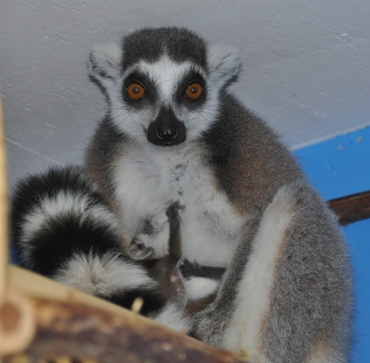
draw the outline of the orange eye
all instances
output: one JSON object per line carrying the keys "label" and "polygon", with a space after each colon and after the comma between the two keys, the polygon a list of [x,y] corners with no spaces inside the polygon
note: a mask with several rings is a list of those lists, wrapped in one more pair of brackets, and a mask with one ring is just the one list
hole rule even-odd
{"label": "orange eye", "polygon": [[142,98],[144,96],[145,92],[145,90],[143,86],[137,83],[132,83],[128,85],[127,89],[127,93],[130,98],[134,100],[138,100]]}
{"label": "orange eye", "polygon": [[193,83],[189,85],[186,90],[185,93],[187,97],[193,100],[197,99],[202,95],[203,91],[203,90],[202,86],[198,83]]}

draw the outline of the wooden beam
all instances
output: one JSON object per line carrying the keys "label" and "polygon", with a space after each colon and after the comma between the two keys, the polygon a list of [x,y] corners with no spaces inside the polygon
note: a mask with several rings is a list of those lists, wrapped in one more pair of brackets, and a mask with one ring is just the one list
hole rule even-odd
{"label": "wooden beam", "polygon": [[33,316],[36,323],[36,332],[32,342],[22,354],[18,360],[14,355],[5,357],[5,363],[22,362],[58,361],[57,357],[68,357],[70,362],[83,362],[118,363],[122,362],[133,363],[145,362],[160,363],[188,362],[221,363],[238,363],[245,362],[233,353],[209,346],[189,337],[183,333],[178,333],[156,323],[137,314],[92,296],[83,293],[36,274],[17,267],[9,267],[9,289],[27,297],[33,308]]}
{"label": "wooden beam", "polygon": [[[242,362],[234,354],[205,345],[184,335],[173,332],[157,324],[149,323],[137,316],[129,318],[101,309],[75,302],[63,302],[37,298],[30,299],[35,310],[36,324],[36,332],[33,342],[24,353],[30,362],[34,362],[55,360],[59,357],[67,357],[72,361],[78,361],[91,360],[102,363],[118,363],[122,362],[135,363],[150,362],[154,363],[195,362],[211,363]],[[7,357],[4,362],[11,362],[12,357]]]}
{"label": "wooden beam", "polygon": [[3,118],[2,104],[0,99],[0,307],[3,301],[6,288],[6,266],[8,262],[8,194],[6,168],[6,159]]}
{"label": "wooden beam", "polygon": [[328,203],[329,207],[334,211],[338,218],[339,223],[342,225],[346,225],[355,222],[370,218],[370,190],[365,192],[351,195],[331,200]]}

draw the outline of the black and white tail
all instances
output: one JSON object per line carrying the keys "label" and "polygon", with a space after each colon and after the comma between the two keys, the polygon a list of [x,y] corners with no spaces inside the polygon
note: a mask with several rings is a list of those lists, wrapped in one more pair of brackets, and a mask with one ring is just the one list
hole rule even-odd
{"label": "black and white tail", "polygon": [[102,197],[95,185],[85,174],[83,169],[75,166],[62,168],[53,168],[44,173],[27,177],[19,182],[13,193],[11,219],[14,246],[17,248],[25,267],[46,276],[84,292],[100,297],[129,309],[136,297],[142,297],[144,302],[141,312],[177,329],[186,328],[182,316],[176,307],[166,301],[166,297],[158,289],[158,282],[149,275],[145,265],[131,259],[123,253],[123,230],[117,217]]}

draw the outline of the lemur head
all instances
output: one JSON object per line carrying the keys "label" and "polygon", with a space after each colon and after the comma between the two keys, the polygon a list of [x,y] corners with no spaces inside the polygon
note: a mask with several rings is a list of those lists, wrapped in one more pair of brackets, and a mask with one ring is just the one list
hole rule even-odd
{"label": "lemur head", "polygon": [[239,57],[233,50],[208,46],[204,40],[188,29],[170,27],[168,28],[147,28],[136,31],[123,38],[121,45],[109,44],[96,47],[89,55],[89,73],[104,89],[109,101],[110,114],[118,129],[137,142],[148,143],[164,147],[173,146],[196,140],[217,118],[220,91],[225,87],[230,79],[237,75],[239,68]]}

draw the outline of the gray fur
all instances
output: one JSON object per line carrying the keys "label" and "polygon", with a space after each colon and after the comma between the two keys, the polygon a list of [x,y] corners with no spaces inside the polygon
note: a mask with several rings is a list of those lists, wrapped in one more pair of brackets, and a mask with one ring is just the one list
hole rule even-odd
{"label": "gray fur", "polygon": [[[287,234],[283,251],[280,256],[275,285],[271,297],[271,309],[264,332],[266,339],[264,348],[269,360],[274,359],[286,362],[296,362],[304,359],[310,352],[313,343],[317,343],[321,340],[331,347],[338,357],[343,359],[347,358],[348,344],[350,336],[350,318],[352,306],[352,273],[347,249],[337,225],[336,218],[313,190],[301,180],[287,186],[291,199],[294,203],[295,213]],[[280,339],[278,347],[275,337],[278,332],[283,330],[287,333]],[[289,346],[289,352],[280,346]]]}
{"label": "gray fur", "polygon": [[196,34],[184,28],[178,28],[164,27],[162,28],[147,28],[132,32],[122,40],[122,47],[124,55],[122,65],[123,69],[126,69],[143,59],[149,62],[155,62],[164,52],[168,52],[171,58],[180,63],[188,60],[199,65],[206,69],[206,42]]}
{"label": "gray fur", "polygon": [[247,264],[250,251],[256,231],[258,227],[259,218],[248,221],[243,236],[242,241],[239,245],[232,262],[223,279],[221,286],[215,299],[209,306],[193,317],[193,330],[189,333],[209,344],[217,346],[223,346],[223,339],[227,328],[234,312],[234,301],[238,291],[238,285],[242,277],[245,266]]}
{"label": "gray fur", "polygon": [[[262,329],[260,348],[261,361],[290,363],[312,361],[307,358],[312,356],[317,346],[327,348],[328,355],[316,361],[325,362],[347,362],[351,332],[352,290],[352,273],[347,249],[342,237],[338,230],[336,219],[319,197],[305,181],[299,179],[282,187],[290,201],[294,216],[287,229],[283,248],[278,256],[278,266],[275,272],[273,288],[270,292],[269,311]],[[234,315],[236,295],[242,290],[244,267],[248,262],[251,248],[254,248],[256,231],[264,226],[255,224],[237,251],[234,260],[215,301],[194,317],[193,334],[208,343],[228,348],[224,338],[232,319],[243,319],[238,315]]]}
{"label": "gray fur", "polygon": [[[227,269],[215,299],[208,307],[195,314],[192,333],[205,342],[243,352],[256,362],[344,362],[348,348],[351,306],[351,276],[348,254],[334,217],[317,195],[306,183],[299,168],[291,155],[265,123],[227,92],[227,85],[239,71],[239,59],[235,52],[209,46],[192,32],[175,28],[139,30],[123,39],[122,46],[122,61],[118,66],[116,50],[112,60],[95,57],[89,72],[104,87],[109,99],[109,113],[99,126],[87,152],[88,173],[97,183],[132,235],[139,234],[143,219],[162,218],[169,201],[180,199],[184,207],[181,225],[183,258],[193,262]],[[151,144],[146,137],[147,130],[156,120],[163,107],[170,108],[176,123],[184,123],[186,131],[186,140],[174,146],[164,147]],[[181,84],[190,76],[194,72],[204,80],[204,97],[198,104],[182,99]],[[125,83],[133,72],[141,77],[150,91],[146,99],[133,103],[125,97]],[[241,306],[252,306],[254,292],[247,289],[256,285],[256,295],[264,293],[265,299],[255,306],[262,321],[252,323],[254,311],[242,311]],[[166,252],[160,241],[146,241],[159,257]],[[264,251],[272,263],[267,265],[259,248],[269,242],[270,236],[272,245]],[[239,322],[245,322],[247,330],[238,333]],[[256,266],[256,278],[249,267]],[[244,297],[245,290],[252,295],[250,299]],[[270,230],[275,223],[277,236]],[[165,224],[159,233],[167,234]]]}

